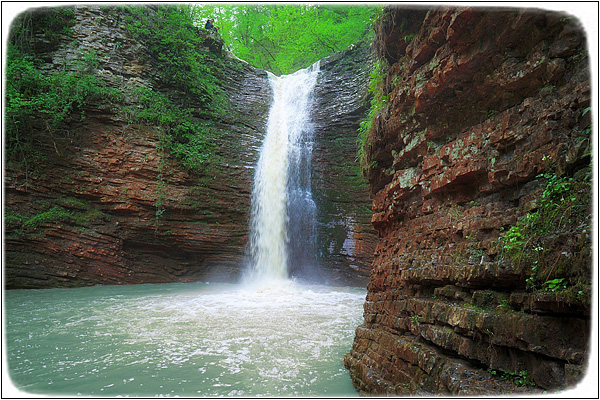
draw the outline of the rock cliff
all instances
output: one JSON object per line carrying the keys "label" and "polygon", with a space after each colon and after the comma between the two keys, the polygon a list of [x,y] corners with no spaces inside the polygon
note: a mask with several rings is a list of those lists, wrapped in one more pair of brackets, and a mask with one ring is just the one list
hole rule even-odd
{"label": "rock cliff", "polygon": [[365,322],[357,329],[354,345],[344,361],[358,390],[371,394],[483,394],[567,387],[577,382],[585,371],[590,330],[591,219],[590,196],[590,86],[585,36],[577,20],[569,15],[533,10],[491,10],[472,8],[387,8],[376,25],[378,58],[384,67],[383,108],[375,117],[367,141],[365,169],[373,198],[373,224],[379,235],[365,306]]}
{"label": "rock cliff", "polygon": [[[45,61],[47,70],[59,68],[64,62],[92,49],[99,60],[94,72],[109,86],[122,91],[125,99],[110,104],[90,103],[82,121],[69,121],[66,128],[73,133],[56,144],[46,141],[40,149],[44,156],[41,167],[34,174],[18,169],[9,163],[6,170],[5,183],[7,213],[22,216],[43,215],[58,206],[73,218],[42,220],[33,232],[7,222],[5,280],[7,287],[43,287],[178,281],[202,279],[230,279],[235,276],[244,249],[252,172],[263,133],[270,96],[267,74],[227,56],[219,39],[199,30],[206,47],[198,51],[211,53],[225,61],[221,84],[229,96],[228,113],[220,121],[210,121],[216,129],[215,141],[220,162],[202,174],[193,174],[184,170],[178,161],[161,152],[159,127],[127,118],[125,107],[141,107],[133,92],[138,87],[160,88],[156,64],[145,43],[135,39],[124,24],[124,9],[105,7],[76,7],[74,11],[74,21],[70,34],[62,36],[57,47],[39,51],[38,56]],[[163,211],[158,215],[157,200],[164,197]],[[165,88],[164,92],[173,97],[185,95]],[[188,96],[191,107],[201,108],[192,97]]]}
{"label": "rock cliff", "polygon": [[356,159],[356,132],[367,106],[367,87],[374,57],[368,43],[358,43],[343,51],[319,61],[321,70],[315,90],[315,106],[314,110],[315,130],[315,146],[313,150],[313,194],[317,207],[317,215],[318,256],[322,265],[341,266],[335,269],[336,273],[333,277],[334,281],[366,285],[369,274],[377,237],[370,221],[372,214],[368,188]]}
{"label": "rock cliff", "polygon": [[[131,24],[126,22],[133,12],[126,7],[74,7],[68,33],[58,32],[50,42],[48,33],[34,32],[33,46],[45,72],[58,71],[91,53],[97,58],[90,71],[121,95],[92,100],[84,107],[84,119],[75,114],[63,122],[60,135],[38,135],[36,150],[40,156],[34,168],[25,168],[17,163],[7,161],[5,171],[5,284],[7,288],[32,288],[206,280],[217,281],[235,281],[243,264],[248,232],[248,222],[253,170],[264,133],[271,96],[267,73],[252,67],[227,52],[221,39],[199,28],[194,34],[200,38],[198,54],[216,62],[212,69],[226,98],[225,111],[217,116],[207,115],[205,102],[186,90],[169,83],[169,79],[160,68],[160,54],[147,42],[135,35]],[[212,161],[192,172],[165,150],[163,127],[139,116],[146,106],[140,94],[149,90],[174,105],[191,110],[191,121],[205,127],[215,153]],[[372,259],[372,251],[360,250],[362,230],[354,225],[367,222],[362,214],[344,228],[353,249],[343,246],[346,236],[332,239],[333,246],[322,265],[337,282],[357,282],[365,276]],[[331,150],[319,141],[320,160],[332,151],[344,160],[353,158],[354,142]],[[315,185],[328,186],[327,190],[346,192],[348,187],[335,188],[336,180]],[[159,6],[144,7],[143,15],[153,19]],[[336,229],[329,227],[320,232],[324,241]],[[329,214],[323,212],[319,225],[327,227]],[[345,264],[348,256],[361,258],[355,262]],[[369,202],[366,191],[360,195],[364,204]],[[44,127],[33,125],[32,130],[44,131]],[[322,124],[323,132],[333,132]],[[345,185],[358,186],[354,181]]]}

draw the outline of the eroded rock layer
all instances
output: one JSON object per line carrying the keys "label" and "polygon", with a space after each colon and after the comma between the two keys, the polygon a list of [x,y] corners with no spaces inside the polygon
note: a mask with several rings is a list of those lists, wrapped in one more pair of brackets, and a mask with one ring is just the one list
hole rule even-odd
{"label": "eroded rock layer", "polygon": [[372,51],[367,43],[358,43],[343,51],[335,54],[320,61],[320,73],[315,90],[315,105],[313,114],[315,126],[315,145],[313,149],[312,190],[317,206],[317,229],[318,257],[322,265],[342,265],[346,268],[337,268],[333,279],[338,282],[366,285],[368,279],[377,237],[370,221],[372,214],[368,188],[356,159],[356,132],[367,105],[367,88],[373,61]]}
{"label": "eroded rock layer", "polygon": [[[222,39],[201,29],[195,33],[203,43],[197,52],[222,61],[218,82],[227,99],[226,112],[217,118],[207,118],[202,100],[183,90],[166,84],[155,55],[145,42],[137,39],[127,21],[131,15],[127,7],[74,7],[73,20],[68,34],[58,34],[51,46],[43,33],[34,37],[33,46],[44,71],[59,70],[84,54],[94,53],[98,60],[91,71],[108,87],[116,89],[123,94],[119,100],[99,99],[87,105],[82,119],[78,113],[64,122],[59,135],[45,135],[43,126],[30,127],[40,131],[37,149],[42,156],[35,168],[23,168],[16,163],[7,162],[5,172],[5,209],[4,275],[6,288],[32,288],[206,280],[213,281],[236,281],[243,266],[248,234],[248,223],[253,172],[264,133],[272,94],[266,71],[256,69],[225,51]],[[174,104],[193,110],[192,117],[210,130],[217,162],[208,162],[200,172],[190,172],[175,158],[162,149],[160,126],[130,116],[141,108],[139,89],[151,89],[162,94]],[[358,282],[365,277],[372,258],[373,239],[367,252],[362,245],[362,229],[350,224],[343,234],[351,237],[352,251],[344,248],[345,238],[336,238],[326,261],[322,265],[335,282]],[[346,141],[345,145],[333,150],[343,159],[353,159],[354,143]],[[327,187],[329,191],[345,192],[360,185],[355,182],[341,182],[341,187]],[[323,240],[335,233],[325,220],[320,220]],[[370,211],[360,217],[365,230],[372,230],[367,221]],[[144,11],[151,19],[158,6],[148,6]],[[360,258],[352,269],[345,256]],[[337,185],[340,180],[331,180],[319,186]],[[362,204],[369,204],[368,195],[362,191]],[[354,127],[342,132],[354,134]],[[320,143],[321,152],[329,151]],[[325,132],[334,132],[321,124]],[[326,78],[320,84],[328,85]]]}
{"label": "eroded rock layer", "polygon": [[[199,174],[188,173],[178,161],[160,150],[160,126],[131,121],[126,108],[141,108],[135,95],[137,88],[154,88],[173,98],[183,98],[185,94],[160,85],[157,80],[156,62],[143,42],[136,40],[124,22],[127,12],[117,7],[76,7],[71,34],[62,36],[57,49],[47,48],[37,53],[48,71],[60,67],[65,62],[92,50],[99,60],[95,72],[107,86],[116,88],[123,93],[123,100],[115,102],[99,101],[87,106],[84,119],[73,118],[63,128],[72,132],[68,137],[44,138],[42,164],[33,174],[8,163],[4,182],[8,214],[31,216],[41,215],[57,206],[72,216],[68,219],[42,218],[33,232],[14,228],[7,219],[5,282],[7,288],[73,286],[83,285],[183,281],[202,279],[227,280],[235,277],[244,251],[252,174],[265,125],[270,95],[267,74],[226,55],[221,39],[198,30],[204,37],[204,48],[198,50],[224,59],[223,90],[230,94],[227,115],[214,126],[220,163]],[[194,97],[188,95],[187,106],[202,109]]]}
{"label": "eroded rock layer", "polygon": [[[378,56],[386,66],[384,94],[390,97],[382,112],[374,119],[367,152],[367,172],[373,199],[373,224],[379,235],[365,306],[365,321],[357,330],[352,351],[344,358],[356,388],[365,393],[410,393],[483,394],[567,387],[577,382],[584,373],[589,340],[590,208],[584,222],[538,238],[537,252],[545,254],[545,265],[505,257],[501,239],[512,226],[541,207],[549,175],[564,177],[580,176],[590,169],[590,85],[584,33],[574,17],[535,10],[500,10],[469,8],[386,8],[376,27]],[[538,267],[546,272],[535,291],[528,286]],[[588,282],[571,290],[566,290],[566,282]],[[560,278],[551,280],[562,267]],[[564,285],[558,291],[556,281]]]}

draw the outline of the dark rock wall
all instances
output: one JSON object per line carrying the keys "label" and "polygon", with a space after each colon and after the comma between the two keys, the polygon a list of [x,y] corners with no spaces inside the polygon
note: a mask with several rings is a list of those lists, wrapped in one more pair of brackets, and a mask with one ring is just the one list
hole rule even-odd
{"label": "dark rock wall", "polygon": [[[30,174],[7,165],[4,184],[7,212],[33,215],[53,205],[58,205],[80,217],[79,222],[65,221],[42,223],[34,233],[21,234],[6,226],[5,249],[5,282],[7,288],[183,281],[201,279],[224,280],[235,279],[244,252],[252,175],[263,133],[271,94],[266,72],[258,70],[225,54],[222,41],[203,32],[206,47],[200,51],[212,52],[224,59],[225,66],[223,88],[230,95],[227,115],[215,124],[222,134],[216,139],[221,163],[197,175],[185,171],[177,160],[160,154],[158,128],[150,125],[130,123],[124,111],[127,106],[137,105],[131,91],[138,87],[156,87],[154,62],[143,43],[137,42],[126,28],[118,7],[75,7],[75,21],[71,35],[63,37],[57,50],[38,56],[46,62],[45,69],[59,68],[65,59],[78,57],[79,52],[94,49],[100,61],[95,72],[108,86],[120,88],[126,99],[120,104],[93,104],[85,110],[85,120],[70,123],[71,137],[59,143],[59,151],[48,142],[42,150],[46,158],[37,174]],[[156,201],[164,193],[164,211],[160,219],[156,218]],[[193,106],[194,98],[187,100]]]}
{"label": "dark rock wall", "polygon": [[[118,103],[102,101],[89,105],[81,122],[76,117],[67,124],[70,136],[39,144],[44,158],[36,173],[26,172],[7,162],[5,172],[5,216],[18,215],[34,216],[58,206],[76,218],[43,221],[34,231],[21,232],[10,217],[5,219],[4,274],[6,288],[25,288],[202,280],[235,281],[244,265],[253,172],[264,133],[272,94],[267,74],[228,54],[221,39],[199,30],[205,44],[201,50],[224,60],[221,84],[228,97],[228,112],[218,120],[211,121],[220,162],[197,174],[188,173],[175,158],[163,155],[159,149],[159,128],[148,124],[132,124],[125,110],[137,104],[132,90],[141,87],[155,88],[189,107],[202,107],[194,98],[159,83],[156,65],[144,43],[135,40],[125,26],[123,13],[116,7],[75,7],[75,23],[70,29],[72,34],[62,37],[56,46],[46,46],[44,36],[37,36],[35,46],[47,70],[61,68],[64,60],[80,57],[80,52],[94,50],[99,60],[95,72],[108,85],[124,93],[124,100]],[[373,241],[368,239],[370,209],[361,210],[354,204],[369,204],[367,186],[342,168],[333,176],[325,165],[350,164],[354,159],[357,110],[361,106],[357,103],[348,109],[336,109],[337,118],[344,120],[329,129],[326,115],[319,111],[314,180],[315,192],[325,191],[326,195],[319,197],[319,240],[328,245],[320,266],[330,282],[359,284],[364,281],[372,258]],[[349,88],[333,74],[324,72],[319,88],[327,88],[327,104],[317,95],[319,107],[335,107],[341,96],[334,91],[342,91],[344,102],[363,86],[355,77]],[[156,202],[162,195],[164,211],[158,220]],[[353,60],[352,69],[367,62],[363,59]]]}
{"label": "dark rock wall", "polygon": [[[517,265],[501,258],[496,240],[522,216],[538,207],[545,181],[538,175],[551,169],[557,174],[572,174],[590,165],[590,137],[584,133],[590,125],[590,84],[584,32],[573,16],[530,10],[491,10],[471,8],[387,8],[376,27],[378,56],[388,63],[384,93],[389,94],[388,105],[375,121],[367,153],[369,183],[373,198],[373,224],[379,235],[365,306],[365,321],[357,330],[353,348],[344,360],[356,387],[365,393],[442,394],[477,394],[523,390],[512,377],[524,375],[538,388],[553,389],[568,387],[579,380],[585,369],[590,329],[589,297],[573,299],[562,293],[525,291],[531,265]],[[568,268],[590,272],[590,230],[583,225],[558,234],[550,251],[558,258],[571,256]]]}
{"label": "dark rock wall", "polygon": [[377,237],[370,221],[372,214],[368,187],[356,160],[356,139],[359,123],[366,113],[368,104],[367,87],[374,57],[368,43],[359,43],[320,61],[320,74],[315,91],[315,145],[313,149],[313,165],[312,169],[313,185],[312,192],[317,205],[317,213],[318,257],[321,265],[329,265],[334,266],[332,279],[337,282],[365,285],[369,275]]}

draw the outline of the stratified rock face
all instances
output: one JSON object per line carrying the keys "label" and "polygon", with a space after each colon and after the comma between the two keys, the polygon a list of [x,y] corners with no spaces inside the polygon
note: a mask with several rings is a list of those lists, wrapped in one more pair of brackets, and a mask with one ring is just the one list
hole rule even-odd
{"label": "stratified rock face", "polygon": [[[152,88],[203,116],[202,104],[192,96],[167,86],[158,79],[157,63],[144,43],[135,39],[126,26],[127,11],[120,7],[74,7],[74,26],[55,44],[48,46],[43,36],[37,37],[34,46],[45,70],[62,69],[65,61],[81,58],[81,53],[95,52],[99,63],[94,72],[109,87],[118,89],[125,97],[121,102],[101,101],[87,106],[84,119],[73,118],[63,127],[71,133],[50,140],[48,135],[39,135],[47,141],[37,144],[44,157],[34,172],[22,170],[12,163],[5,164],[5,254],[4,275],[6,288],[32,288],[206,280],[213,281],[236,281],[245,260],[251,192],[254,169],[264,134],[272,94],[266,71],[258,70],[228,54],[221,39],[199,28],[197,33],[204,41],[201,51],[224,60],[220,83],[228,99],[227,112],[221,118],[208,121],[217,146],[218,160],[197,173],[187,172],[180,162],[160,149],[161,128],[148,123],[132,123],[127,110],[140,108],[135,92],[139,88]],[[367,76],[368,50],[364,47],[349,53],[348,63],[341,54],[325,62],[316,100],[318,108],[313,180],[319,209],[319,241],[325,243],[319,266],[330,283],[364,284],[372,261],[375,235],[370,223],[371,214],[367,188],[355,169],[333,168],[338,165],[351,165],[354,159],[356,128],[361,114]],[[36,222],[24,230],[23,217]],[[328,126],[329,112],[333,113],[332,125]],[[146,11],[151,14],[156,7],[151,6]],[[345,70],[347,75],[340,77],[337,73]]]}
{"label": "stratified rock face", "polygon": [[[412,393],[483,394],[525,390],[514,377],[525,376],[539,388],[557,389],[576,383],[584,372],[589,338],[589,298],[573,298],[556,291],[527,292],[525,284],[533,266],[516,264],[500,257],[497,239],[527,213],[539,207],[545,180],[538,175],[551,169],[558,175],[575,173],[590,164],[590,86],[584,34],[575,19],[566,15],[524,10],[489,10],[469,8],[406,9],[388,8],[376,27],[379,57],[389,63],[384,93],[389,95],[388,105],[375,121],[367,154],[369,183],[374,200],[372,222],[379,235],[365,306],[365,322],[357,329],[354,346],[344,361],[358,390],[368,393]],[[552,255],[570,258],[571,267],[590,274],[590,231],[583,226],[553,236]]]}
{"label": "stratified rock face", "polygon": [[[264,132],[271,93],[267,73],[226,55],[221,39],[199,30],[197,34],[205,36],[205,51],[223,58],[225,67],[221,84],[229,99],[228,113],[212,127],[218,134],[216,140],[219,163],[198,174],[187,173],[177,160],[160,151],[158,127],[146,124],[132,124],[123,109],[137,105],[131,94],[136,87],[157,87],[155,64],[144,44],[135,40],[124,24],[122,10],[111,7],[75,7],[73,33],[62,39],[57,50],[38,56],[46,62],[46,68],[60,68],[64,60],[78,56],[79,52],[93,49],[98,57],[97,73],[108,86],[120,89],[125,97],[124,103],[85,109],[85,120],[70,122],[71,137],[58,143],[58,149],[51,143],[45,144],[43,164],[33,176],[10,165],[6,169],[5,187],[7,214],[34,216],[57,206],[71,214],[71,219],[42,221],[33,232],[19,232],[6,225],[4,278],[7,288],[17,288],[203,280],[232,280],[236,278],[245,250],[253,171]],[[194,107],[195,98],[188,96],[187,107]],[[158,211],[157,202],[160,197],[164,211]],[[175,91],[170,96],[183,96]]]}
{"label": "stratified rock face", "polygon": [[373,57],[372,51],[366,43],[360,43],[320,61],[320,73],[315,91],[315,145],[313,149],[313,163],[312,170],[313,194],[317,207],[318,258],[321,265],[328,266],[330,279],[340,283],[365,284],[368,279],[377,237],[370,221],[372,214],[368,188],[356,160],[356,138],[358,125],[366,112],[367,88]]}

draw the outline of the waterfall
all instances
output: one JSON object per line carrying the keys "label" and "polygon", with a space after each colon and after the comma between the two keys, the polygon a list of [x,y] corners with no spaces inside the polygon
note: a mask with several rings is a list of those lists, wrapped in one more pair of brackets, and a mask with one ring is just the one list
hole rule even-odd
{"label": "waterfall", "polygon": [[252,203],[250,225],[250,272],[252,280],[288,279],[290,265],[297,270],[310,267],[314,263],[315,233],[315,205],[312,198],[310,172],[311,156],[313,141],[313,129],[310,118],[311,95],[317,79],[320,64],[316,63],[312,66],[289,75],[279,77],[269,74],[269,81],[274,93],[267,126],[267,130],[256,167],[252,195]]}

